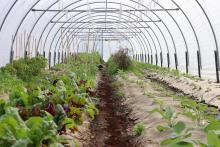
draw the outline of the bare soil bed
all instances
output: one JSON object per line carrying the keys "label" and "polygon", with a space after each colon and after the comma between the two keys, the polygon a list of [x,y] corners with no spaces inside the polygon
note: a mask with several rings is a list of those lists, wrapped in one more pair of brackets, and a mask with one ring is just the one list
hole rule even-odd
{"label": "bare soil bed", "polygon": [[99,109],[100,112],[96,119],[91,123],[90,128],[90,135],[91,133],[90,142],[86,145],[84,146],[89,147],[134,147],[133,142],[132,143],[133,139],[131,132],[129,128],[132,128],[133,124],[132,120],[130,120],[128,116],[129,112],[129,111],[126,107],[122,102],[122,100],[117,98],[115,94],[116,90],[112,86],[112,78],[107,75],[105,69],[103,72],[102,70],[100,77],[100,81],[98,84],[98,97],[100,98],[100,102]]}

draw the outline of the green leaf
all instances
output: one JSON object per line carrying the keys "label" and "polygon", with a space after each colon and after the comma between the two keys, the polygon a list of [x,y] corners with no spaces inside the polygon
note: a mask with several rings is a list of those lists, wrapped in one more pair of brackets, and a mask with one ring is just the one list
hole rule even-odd
{"label": "green leaf", "polygon": [[171,128],[163,126],[161,125],[159,125],[156,127],[159,132],[162,132],[167,130]]}
{"label": "green leaf", "polygon": [[5,114],[0,117],[0,141],[1,139],[0,145],[10,144],[11,147],[15,141],[16,142],[18,140],[26,139],[28,138],[28,134],[27,133],[29,130],[26,126],[24,122],[21,118],[19,114],[18,113],[18,109],[14,108],[7,108],[5,112]]}
{"label": "green leaf", "polygon": [[178,137],[170,138],[164,140],[159,144],[163,146],[164,146],[173,144],[177,142],[181,141],[181,137],[179,135]]}
{"label": "green leaf", "polygon": [[67,129],[68,128],[71,129],[71,128],[75,128],[76,126],[74,120],[70,118],[65,118],[63,122],[63,123]]}
{"label": "green leaf", "polygon": [[174,113],[172,109],[170,108],[172,107],[166,107],[165,109],[164,118],[170,120],[173,116]]}
{"label": "green leaf", "polygon": [[28,139],[20,139],[22,140],[17,140],[13,145],[12,147],[27,147],[30,142],[30,140]]}
{"label": "green leaf", "polygon": [[212,147],[220,147],[220,139],[218,135],[214,133],[216,132],[212,131],[209,131],[208,134],[208,145]]}
{"label": "green leaf", "polygon": [[183,141],[183,140],[188,138],[191,137],[191,133],[188,134],[187,134],[180,136],[176,136],[176,135],[167,139],[163,140],[160,144],[163,146],[165,146],[175,144]]}
{"label": "green leaf", "polygon": [[56,136],[57,132],[55,123],[52,121],[48,121],[47,119],[39,117],[31,117],[26,121],[26,125],[30,128],[30,130],[28,134],[30,138],[33,142],[33,146],[36,147],[40,146],[40,145],[43,140],[50,139],[48,140],[52,139],[53,140]]}
{"label": "green leaf", "polygon": [[180,134],[181,134],[181,133],[186,127],[185,123],[181,122],[177,122],[173,127],[173,128],[175,132],[175,133]]}
{"label": "green leaf", "polygon": [[213,130],[220,130],[220,122],[216,120],[211,121],[207,126],[206,126],[204,130],[206,131],[204,132],[207,132]]}
{"label": "green leaf", "polygon": [[170,147],[193,147],[193,144],[185,141],[180,141],[180,142],[172,144]]}

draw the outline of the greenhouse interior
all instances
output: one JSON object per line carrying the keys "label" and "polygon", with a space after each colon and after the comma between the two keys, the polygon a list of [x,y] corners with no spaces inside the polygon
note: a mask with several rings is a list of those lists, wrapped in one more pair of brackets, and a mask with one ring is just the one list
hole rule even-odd
{"label": "greenhouse interior", "polygon": [[220,42],[220,0],[102,0],[0,0],[0,147],[164,147],[220,147],[220,80],[219,76],[220,66],[219,50]]}

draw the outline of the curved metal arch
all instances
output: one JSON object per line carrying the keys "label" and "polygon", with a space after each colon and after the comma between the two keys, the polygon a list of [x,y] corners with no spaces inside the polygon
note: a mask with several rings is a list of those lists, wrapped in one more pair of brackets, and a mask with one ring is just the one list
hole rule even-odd
{"label": "curved metal arch", "polygon": [[[130,40],[129,39],[125,39],[130,45],[131,46],[132,56],[136,55],[135,54],[135,51],[133,42]],[[79,42],[82,42],[82,40],[79,40]],[[74,41],[73,39],[72,42]],[[124,37],[124,36],[123,35],[123,37]]]}
{"label": "curved metal arch", "polygon": [[187,44],[185,36],[181,28],[176,20],[170,13],[171,12],[169,12],[160,4],[154,0],[152,0],[152,1],[164,10],[165,10],[166,13],[170,16],[177,26],[179,30],[180,31],[184,41],[187,52],[188,50],[188,44]]}
{"label": "curved metal arch", "polygon": [[[24,51],[25,50],[26,52],[30,39],[30,38],[35,27],[39,21],[46,12],[45,10],[38,18],[31,29],[30,33],[29,33],[25,47]],[[50,5],[47,9],[48,10],[60,1],[61,0],[58,0],[56,1]]]}
{"label": "curved metal arch", "polygon": [[201,51],[200,45],[199,41],[198,36],[192,23],[189,18],[186,14],[184,10],[173,0],[171,0],[174,4],[175,6],[179,8],[179,9],[183,14],[187,20],[191,27],[193,31],[197,44],[198,50]]}
{"label": "curved metal arch", "polygon": [[2,22],[0,26],[0,33],[2,29],[5,22],[8,17],[8,16],[13,8],[16,4],[18,1],[19,0],[15,0],[14,2],[9,9],[4,17]]}
{"label": "curved metal arch", "polygon": [[13,47],[14,45],[15,39],[17,36],[19,30],[24,21],[28,15],[31,10],[41,1],[39,0],[38,0],[33,4],[35,5],[31,5],[33,6],[29,9],[20,22],[17,28],[14,36],[12,40],[11,51],[13,51]]}
{"label": "curved metal arch", "polygon": [[[195,0],[197,4],[198,4],[205,16],[207,20],[212,31],[212,33],[213,35],[216,48],[217,56],[218,54],[218,60],[217,58],[219,64],[219,52],[218,43],[215,31],[211,21],[205,10],[199,2],[198,0]],[[220,67],[217,67],[219,71],[219,69]]]}
{"label": "curved metal arch", "polygon": [[[54,23],[54,25],[50,30],[46,38],[48,38],[49,33],[50,33],[55,25]],[[62,18],[64,16],[66,16],[64,15],[61,17],[59,18]],[[44,47],[45,49],[45,45],[44,43]],[[69,6],[68,4],[67,8]],[[79,6],[78,5],[78,7],[79,7]],[[77,7],[76,6],[76,8],[77,8]],[[55,17],[55,16],[54,15],[54,17]],[[49,26],[49,23],[48,24]],[[46,42],[46,41],[45,40],[45,42]]]}
{"label": "curved metal arch", "polygon": [[[159,40],[156,34],[152,29],[151,26],[150,28],[157,39],[158,42],[160,47],[160,51],[162,51],[161,45]],[[131,18],[130,16],[122,14],[123,15],[129,18]],[[110,12],[116,14],[118,13]],[[136,15],[133,16],[138,17]],[[167,43],[165,39],[166,45]],[[131,13],[130,13],[130,14],[134,15]],[[69,21],[71,19],[70,17]],[[111,3],[113,2],[108,2]],[[92,13],[95,14],[97,13]],[[148,32],[146,29],[145,30]],[[164,36],[163,33],[162,35]],[[119,4],[118,2],[117,4]],[[131,8],[133,8],[132,6]],[[149,32],[148,34],[150,34]],[[114,3],[115,3],[115,2],[114,1]],[[126,4],[126,6],[127,6],[127,5]],[[128,11],[128,13],[129,13],[129,12]],[[81,12],[81,14],[82,14],[82,13]],[[134,20],[135,20],[136,19],[134,19]],[[147,25],[148,25],[148,24],[147,23]],[[152,38],[152,37],[151,36],[151,38]],[[167,48],[168,48],[168,47],[167,46]],[[132,19],[133,19],[133,18],[132,18]]]}
{"label": "curved metal arch", "polygon": [[[109,3],[110,3],[110,2],[109,1]],[[128,5],[127,4],[127,6],[128,6]]]}
{"label": "curved metal arch", "polygon": [[[136,38],[140,47],[144,46],[144,42],[143,44],[144,39],[142,42],[141,37],[137,36],[135,37],[139,37],[137,38]],[[55,47],[55,51],[57,47],[57,45],[58,43],[61,38],[61,36],[60,36]],[[124,25],[126,28],[130,26],[128,26]],[[52,45],[54,40],[51,42],[51,45]],[[56,34],[58,33],[60,29],[59,29]],[[113,20],[117,20],[115,19],[110,19]],[[80,27],[79,25],[78,27]],[[51,46],[50,47],[51,50]],[[94,18],[94,20],[95,20],[95,19]],[[54,38],[55,40],[55,37]],[[60,47],[59,46],[59,48],[60,48]]]}
{"label": "curved metal arch", "polygon": [[[55,49],[56,50],[58,43],[61,38],[61,36],[60,36],[56,44]],[[121,35],[124,37],[122,38],[126,38],[125,35],[126,34],[121,33]],[[140,43],[139,38],[137,39],[139,46],[141,46]],[[78,26],[79,30],[81,29],[79,27],[81,26]],[[129,40],[127,41],[132,41],[132,38],[131,40],[127,39]],[[74,39],[76,37],[72,38]],[[86,27],[89,25],[85,26]],[[60,49],[60,44],[59,47]],[[76,33],[75,31],[74,33]],[[67,43],[67,45],[68,45],[68,44]],[[137,51],[136,50],[136,52],[137,52]],[[148,52],[149,52],[149,51],[148,50]],[[72,41],[73,41],[73,40],[72,40]]]}
{"label": "curved metal arch", "polygon": [[[115,17],[117,16],[112,15],[108,15],[108,16]],[[106,16],[104,15],[95,15],[98,16]],[[80,19],[84,17],[85,16],[78,18]],[[71,25],[72,25],[71,23],[68,27]],[[95,14],[95,13],[94,12],[94,14]],[[125,14],[125,16],[126,16],[126,15]],[[127,17],[128,17],[128,16],[127,15]],[[126,20],[126,19],[125,18],[125,20]]]}
{"label": "curved metal arch", "polygon": [[[122,37],[123,38],[128,41],[131,46],[132,46],[131,44],[131,40],[133,39],[128,39],[126,36],[126,34],[120,33],[119,33]],[[69,41],[69,46],[67,43],[67,48],[70,47],[70,46],[76,37],[77,36],[73,37],[72,36],[70,43]],[[73,33],[81,33],[79,31],[77,32],[73,32],[72,34],[69,35],[75,35]],[[56,49],[58,44],[58,40],[55,47],[55,51]],[[80,29],[79,27],[82,27],[80,26],[76,28],[77,29],[81,30]],[[88,27],[89,25],[89,24],[85,26],[83,27]],[[93,34],[97,32],[91,32]],[[60,44],[59,47],[60,49]],[[132,41],[132,43],[133,43],[133,42]],[[148,51],[149,53],[149,50]]]}
{"label": "curved metal arch", "polygon": [[[214,29],[210,20],[209,19],[209,18],[201,4],[196,0],[197,3],[200,7],[205,15],[207,20],[208,20],[210,26],[214,37],[216,49],[218,52],[218,45],[217,40]],[[3,24],[2,22],[1,27],[3,27],[4,23],[7,18],[9,13],[10,13],[14,6],[12,6],[8,12],[5,18]],[[17,0],[14,2],[16,3],[17,1]]]}
{"label": "curved metal arch", "polygon": [[[169,30],[167,26],[165,27],[167,28],[170,35],[172,36],[172,35]],[[175,44],[174,41],[173,39],[173,44]],[[38,47],[39,45],[39,40],[38,42]],[[163,24],[165,25],[164,22]],[[40,38],[41,38],[41,37],[40,36]]]}

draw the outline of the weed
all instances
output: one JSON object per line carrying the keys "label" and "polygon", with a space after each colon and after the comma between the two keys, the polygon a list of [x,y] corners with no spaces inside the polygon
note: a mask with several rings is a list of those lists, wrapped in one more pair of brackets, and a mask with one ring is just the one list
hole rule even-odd
{"label": "weed", "polygon": [[147,92],[145,92],[142,94],[151,98],[155,98],[155,95],[153,93]]}
{"label": "weed", "polygon": [[107,63],[108,68],[107,71],[110,75],[114,75],[114,74],[118,73],[119,70],[123,70],[124,71],[128,70],[128,69],[131,65],[132,62],[131,61],[128,55],[126,50],[122,49],[118,51],[118,52],[111,56]]}
{"label": "weed", "polygon": [[135,125],[133,129],[133,132],[135,136],[139,136],[143,133],[145,129],[145,125],[143,123],[139,123]]}

